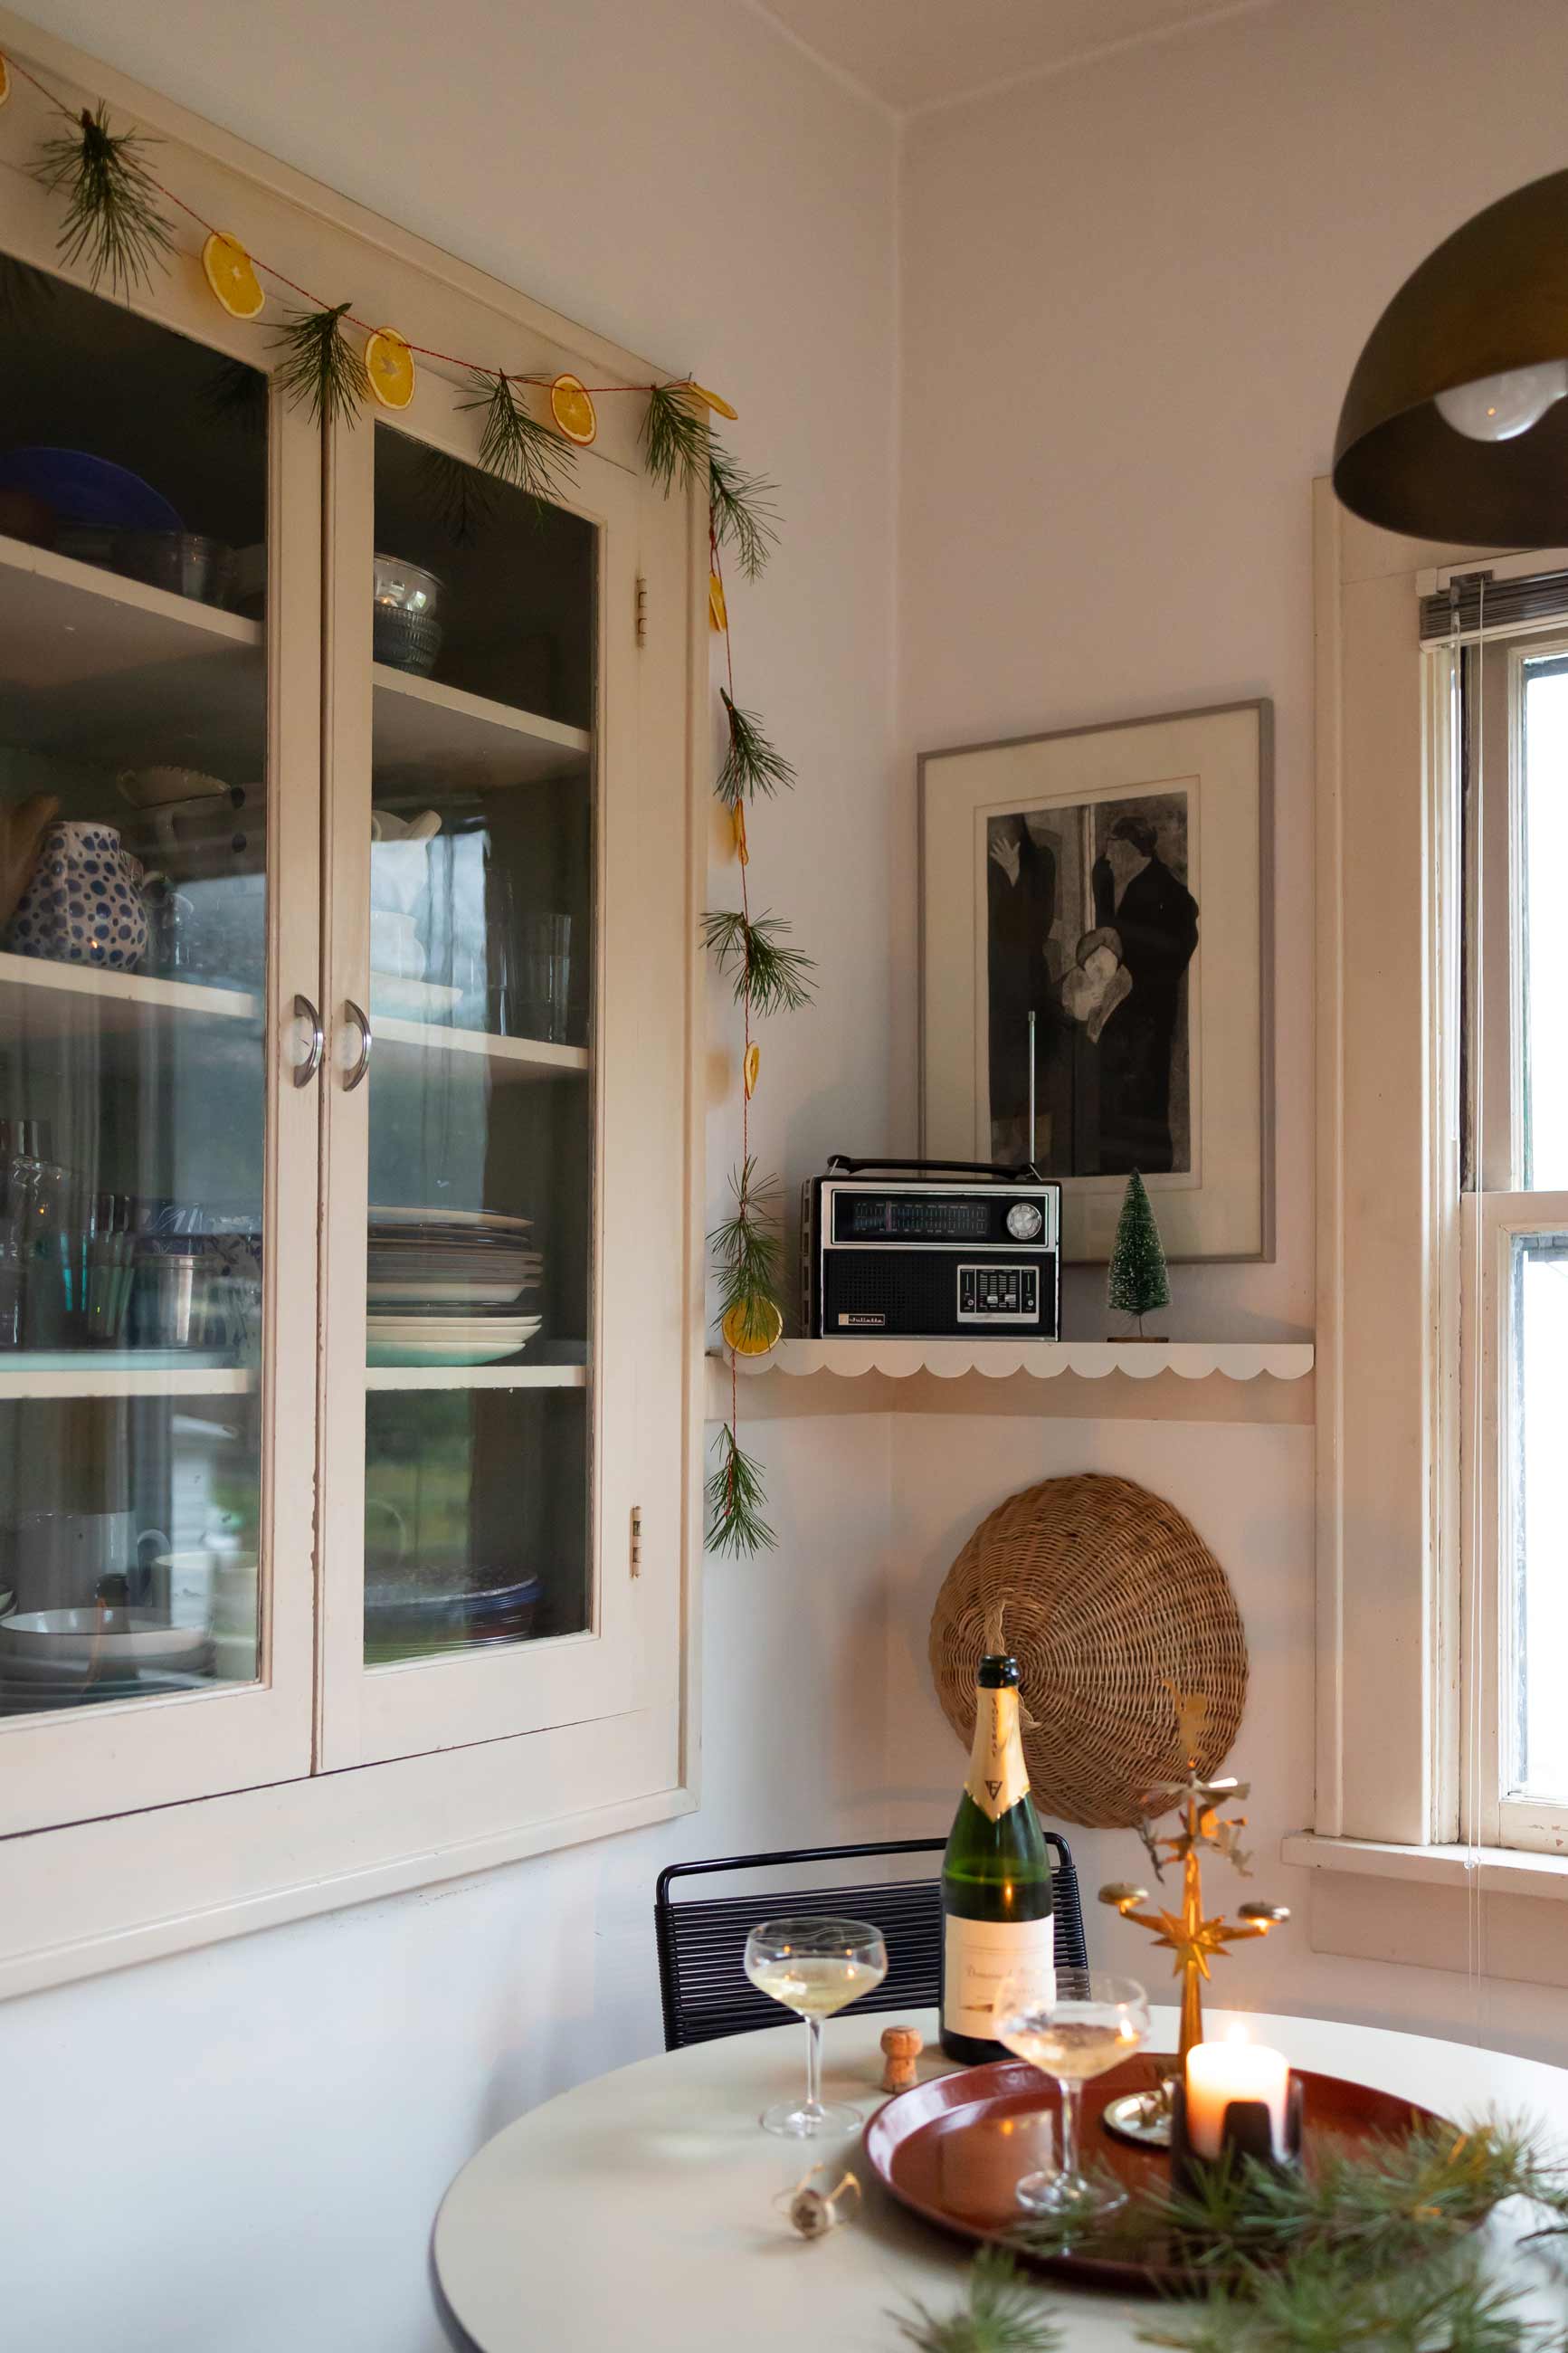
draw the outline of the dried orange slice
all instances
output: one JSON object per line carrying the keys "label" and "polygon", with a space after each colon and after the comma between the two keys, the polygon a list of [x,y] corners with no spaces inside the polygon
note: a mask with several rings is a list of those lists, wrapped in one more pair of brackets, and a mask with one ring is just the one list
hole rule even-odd
{"label": "dried orange slice", "polygon": [[749,865],[749,853],[744,804],[738,802],[731,808],[731,825],[736,852],[739,861],[743,867]]}
{"label": "dried orange slice", "polygon": [[754,1042],[746,1049],[743,1063],[743,1082],[745,1098],[749,1103],[754,1095],[760,1073],[760,1046]]}
{"label": "dried orange slice", "polygon": [[10,94],[10,81],[9,69],[4,56],[0,54],[0,106],[4,106]]}
{"label": "dried orange slice", "polygon": [[372,394],[382,406],[395,410],[406,409],[414,396],[416,373],[412,353],[405,337],[391,328],[382,327],[370,333],[364,348],[363,359]]}
{"label": "dried orange slice", "polygon": [[551,408],[556,426],[567,438],[580,446],[587,446],[595,440],[597,429],[596,412],[591,396],[579,379],[568,373],[557,375],[551,387]]}
{"label": "dried orange slice", "polygon": [[237,319],[248,320],[259,314],[266,298],[248,255],[238,240],[225,233],[215,231],[208,235],[202,248],[202,266],[211,290],[223,309]]}
{"label": "dried orange slice", "polygon": [[738,421],[738,412],[723,398],[694,381],[689,381],[688,389],[692,396],[702,402],[712,411],[731,421]]}
{"label": "dried orange slice", "polygon": [[723,634],[727,629],[727,609],[721,580],[716,572],[710,575],[709,607],[711,628],[717,633]]}
{"label": "dried orange slice", "polygon": [[723,1316],[720,1329],[726,1345],[738,1356],[757,1356],[770,1352],[782,1336],[782,1314],[774,1303],[761,1297],[737,1303]]}

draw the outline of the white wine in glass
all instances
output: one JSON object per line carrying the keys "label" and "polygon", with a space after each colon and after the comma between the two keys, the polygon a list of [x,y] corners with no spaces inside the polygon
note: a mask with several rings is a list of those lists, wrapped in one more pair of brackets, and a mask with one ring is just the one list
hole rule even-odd
{"label": "white wine in glass", "polygon": [[1147,2039],[1151,2025],[1144,1989],[1133,1980],[1068,1967],[1058,1971],[1054,1987],[1043,1987],[1037,1973],[1025,1970],[1005,1979],[997,1989],[994,2015],[996,2036],[1010,2052],[1055,2079],[1061,2095],[1058,2171],[1027,2175],[1017,2183],[1018,2202],[1030,2211],[1091,2221],[1124,2204],[1125,2193],[1083,2175],[1079,2155],[1081,2085],[1135,2054]]}
{"label": "white wine in glass", "polygon": [[858,2110],[843,2104],[825,2105],[821,2098],[821,2021],[879,1987],[887,1974],[888,1956],[880,1932],[869,1924],[824,1915],[774,1919],[759,1925],[747,1936],[745,1971],[752,1985],[805,2020],[808,2039],[806,2091],[804,2102],[786,2102],[769,2108],[760,2120],[766,2130],[789,2137],[811,2137],[856,2128],[861,2121]]}

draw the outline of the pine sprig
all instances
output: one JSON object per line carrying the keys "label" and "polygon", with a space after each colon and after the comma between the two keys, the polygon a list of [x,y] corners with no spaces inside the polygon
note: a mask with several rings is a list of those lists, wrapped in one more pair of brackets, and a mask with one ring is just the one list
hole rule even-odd
{"label": "pine sprig", "polygon": [[779,540],[778,522],[773,498],[777,486],[768,479],[743,470],[721,444],[710,440],[709,451],[709,488],[710,528],[719,544],[731,548],[743,575],[751,581],[759,577]]}
{"label": "pine sprig", "polygon": [[542,521],[543,503],[560,501],[571,484],[575,462],[574,446],[554,428],[544,425],[530,414],[513,389],[513,380],[500,373],[475,370],[470,373],[471,396],[458,406],[484,411],[479,460],[480,467],[535,501]]}
{"label": "pine sprig", "polygon": [[267,429],[270,385],[267,375],[244,361],[227,355],[223,357],[201,391],[203,408],[214,421],[250,438],[264,437]]}
{"label": "pine sprig", "polygon": [[291,406],[305,406],[320,428],[340,421],[352,425],[370,396],[369,380],[361,351],[344,332],[343,320],[350,308],[348,301],[328,308],[293,311],[276,331],[272,340],[280,355],[275,373],[283,396]]}
{"label": "pine sprig", "polygon": [[764,1303],[775,1307],[779,1275],[779,1189],[777,1177],[758,1177],[755,1155],[749,1155],[731,1179],[734,1208],[708,1236],[719,1287],[720,1320],[737,1308],[744,1314],[743,1336],[749,1339],[765,1336],[772,1329],[772,1319],[763,1311]]}
{"label": "pine sprig", "polygon": [[747,999],[761,1016],[800,1009],[812,1001],[812,985],[805,976],[815,969],[814,960],[798,950],[779,945],[779,939],[792,929],[786,921],[766,913],[752,921],[741,911],[707,911],[701,920],[702,944],[713,956],[721,975],[734,971],[734,996],[737,1003]]}
{"label": "pine sprig", "polygon": [[1367,2267],[1364,2259],[1318,2252],[1282,2268],[1264,2268],[1247,2281],[1218,2285],[1194,2312],[1167,2327],[1144,2331],[1143,2342],[1188,2353],[1548,2353],[1542,2332],[1521,2315],[1517,2292],[1486,2275],[1478,2252],[1449,2250],[1436,2260],[1412,2267]]}
{"label": "pine sprig", "polygon": [[707,407],[686,381],[654,385],[649,395],[642,435],[647,470],[668,496],[678,477],[683,488],[703,478],[708,465],[710,442]]}
{"label": "pine sprig", "polygon": [[706,1483],[707,1548],[720,1554],[752,1554],[775,1546],[776,1535],[762,1514],[766,1493],[759,1464],[742,1450],[731,1427],[724,1423],[715,1442],[720,1463]]}
{"label": "pine sprig", "polygon": [[445,450],[422,443],[416,445],[418,452],[417,469],[421,483],[448,539],[457,546],[469,545],[494,516],[497,494],[493,477]]}
{"label": "pine sprig", "polygon": [[793,789],[796,775],[792,765],[772,747],[762,732],[755,714],[742,710],[721,686],[720,691],[728,720],[730,744],[714,789],[718,797],[731,808],[741,802],[752,800],[760,796],[770,797],[779,789]]}
{"label": "pine sprig", "polygon": [[172,226],[159,206],[159,192],[142,157],[150,142],[137,132],[111,132],[106,107],[100,100],[93,112],[82,110],[74,131],[44,142],[34,174],[49,193],[68,192],[68,200],[58,239],[60,256],[72,266],[86,259],[91,287],[108,278],[111,290],[127,299],[137,287],[147,284],[173,248]]}
{"label": "pine sprig", "polygon": [[935,2316],[922,2305],[915,2304],[910,2316],[894,2316],[902,2337],[921,2353],[1056,2353],[1064,2342],[1062,2331],[1043,2306],[1038,2293],[1025,2281],[1012,2259],[1001,2249],[986,2247],[974,2258],[968,2274],[963,2302],[946,2316]]}

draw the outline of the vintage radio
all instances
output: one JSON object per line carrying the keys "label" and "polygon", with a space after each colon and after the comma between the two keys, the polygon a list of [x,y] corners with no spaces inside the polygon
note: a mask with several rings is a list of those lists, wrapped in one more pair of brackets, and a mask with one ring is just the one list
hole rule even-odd
{"label": "vintage radio", "polygon": [[1058,1339],[1059,1335],[1060,1185],[1040,1177],[1035,1167],[1006,1168],[948,1162],[857,1161],[835,1155],[825,1172],[802,1187],[803,1329],[814,1337]]}

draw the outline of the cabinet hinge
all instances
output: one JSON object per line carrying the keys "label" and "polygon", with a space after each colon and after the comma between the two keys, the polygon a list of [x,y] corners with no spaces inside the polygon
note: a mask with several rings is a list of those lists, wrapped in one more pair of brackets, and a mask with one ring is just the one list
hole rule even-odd
{"label": "cabinet hinge", "polygon": [[636,608],[635,613],[636,642],[639,648],[645,647],[647,640],[647,584],[645,576],[638,575],[636,585]]}
{"label": "cabinet hinge", "polygon": [[629,1572],[632,1578],[640,1577],[642,1557],[642,1516],[640,1505],[632,1508],[630,1516]]}

